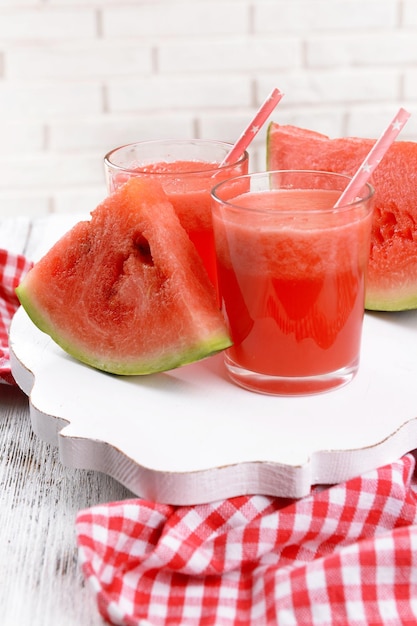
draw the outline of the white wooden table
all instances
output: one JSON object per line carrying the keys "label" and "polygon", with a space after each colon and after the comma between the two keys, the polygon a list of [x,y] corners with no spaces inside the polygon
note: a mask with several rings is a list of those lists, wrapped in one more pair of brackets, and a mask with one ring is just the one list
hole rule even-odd
{"label": "white wooden table", "polygon": [[0,622],[1,626],[98,626],[103,624],[90,589],[86,586],[78,566],[75,530],[75,517],[78,510],[99,503],[131,497],[131,493],[111,478],[99,473],[68,469],[58,460],[56,448],[49,446],[33,434],[30,423],[27,397],[16,388],[0,384]]}
{"label": "white wooden table", "polygon": [[[103,474],[66,468],[59,460],[57,449],[47,444],[33,434],[30,422],[27,396],[17,388],[0,383],[0,626],[98,626],[104,623],[99,615],[93,595],[86,585],[78,566],[75,530],[75,518],[78,510],[100,503],[127,498],[133,495],[113,479]],[[32,259],[37,259],[49,243],[48,230],[54,239],[62,221],[62,233],[68,228],[68,224],[78,220],[80,216],[59,216],[54,220],[36,221],[40,236],[36,235],[28,219],[0,220],[0,246],[16,252],[22,252]]]}

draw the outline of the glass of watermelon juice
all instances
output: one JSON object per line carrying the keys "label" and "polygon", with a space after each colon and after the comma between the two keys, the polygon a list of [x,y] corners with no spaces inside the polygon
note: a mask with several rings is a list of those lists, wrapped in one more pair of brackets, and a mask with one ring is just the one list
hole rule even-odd
{"label": "glass of watermelon juice", "polygon": [[235,176],[247,174],[249,157],[246,151],[236,162],[223,166],[219,166],[232,148],[232,144],[224,142],[194,139],[184,140],[158,140],[137,142],[119,147],[109,152],[104,159],[107,188],[110,193],[132,176],[145,176],[159,179],[172,204],[182,225],[197,249],[212,282],[216,287],[216,265],[211,214],[211,202],[210,191],[217,182]]}
{"label": "glass of watermelon juice", "polygon": [[212,190],[212,214],[217,258],[219,295],[234,345],[225,351],[225,363],[230,379],[244,388],[261,393],[283,395],[312,394],[338,387],[350,381],[358,370],[364,308],[366,270],[369,257],[373,195],[374,189],[367,183],[353,203],[335,209],[334,205],[351,178],[326,172],[293,171],[271,171],[243,176],[221,182]]}

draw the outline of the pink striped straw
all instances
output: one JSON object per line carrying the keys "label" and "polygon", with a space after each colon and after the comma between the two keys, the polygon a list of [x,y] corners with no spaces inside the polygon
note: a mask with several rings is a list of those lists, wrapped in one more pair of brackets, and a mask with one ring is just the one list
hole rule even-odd
{"label": "pink striped straw", "polygon": [[386,129],[374,145],[357,171],[335,204],[335,208],[351,203],[356,197],[359,191],[367,182],[390,146],[394,141],[408,120],[411,114],[401,107],[398,112]]}
{"label": "pink striped straw", "polygon": [[234,162],[239,159],[259,131],[281,99],[284,94],[277,89],[275,87],[264,102],[250,123],[245,129],[236,142],[230,151],[222,161],[219,167],[227,165]]}

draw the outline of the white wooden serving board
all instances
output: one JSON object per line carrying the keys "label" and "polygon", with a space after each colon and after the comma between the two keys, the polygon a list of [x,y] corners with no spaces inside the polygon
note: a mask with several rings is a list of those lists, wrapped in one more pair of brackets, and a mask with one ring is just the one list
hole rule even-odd
{"label": "white wooden serving board", "polygon": [[101,471],[112,476],[141,497],[171,504],[194,504],[250,493],[259,493],[287,497],[300,497],[309,493],[311,485],[339,482],[388,462],[417,447],[417,311],[395,314],[367,314],[365,318],[361,367],[357,377],[344,388],[320,395],[290,398],[264,396],[243,390],[230,383],[226,376],[221,355],[165,373],[141,377],[115,377],[77,363],[34,326],[23,310],[19,309],[13,320],[10,333],[12,371],[18,384],[29,397],[33,430],[43,439],[59,446],[60,459],[68,466]]}
{"label": "white wooden serving board", "polygon": [[[34,431],[44,440],[58,446],[61,462],[72,467],[99,470],[114,477],[138,495],[172,504],[192,504],[249,493],[261,493],[287,497],[301,497],[309,492],[311,485],[338,482],[388,462],[417,447],[417,311],[395,314],[367,314],[365,318],[361,367],[356,379],[344,388],[321,395],[296,398],[267,397],[246,391],[231,384],[226,377],[221,355],[167,373],[144,377],[119,378],[96,371],[73,360],[33,325],[23,310],[19,309],[12,323],[10,337],[12,371],[18,383],[30,399],[31,420]],[[56,215],[36,219],[18,218],[0,220],[0,246],[20,252],[35,261],[75,222],[88,218],[88,214]]]}

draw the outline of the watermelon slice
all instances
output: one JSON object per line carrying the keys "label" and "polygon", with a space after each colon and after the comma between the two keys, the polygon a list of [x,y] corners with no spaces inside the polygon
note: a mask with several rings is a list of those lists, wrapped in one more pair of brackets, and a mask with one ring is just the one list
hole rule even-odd
{"label": "watermelon slice", "polygon": [[217,303],[216,295],[195,249],[189,239],[159,183],[134,177],[100,204],[91,214],[91,220],[79,222],[54,245],[26,276],[17,289],[18,298],[34,323],[73,357],[100,370],[121,375],[147,374],[171,369],[203,358],[232,345]]}
{"label": "watermelon slice", "polygon": [[[365,307],[370,310],[395,311],[417,308],[417,143],[396,141],[390,148],[375,171],[371,181],[375,189],[371,252],[368,272]],[[269,125],[267,140],[267,169],[306,169],[323,170],[353,175],[365,158],[376,140],[350,137],[334,139],[313,131],[292,126],[284,126],[273,122]]]}

